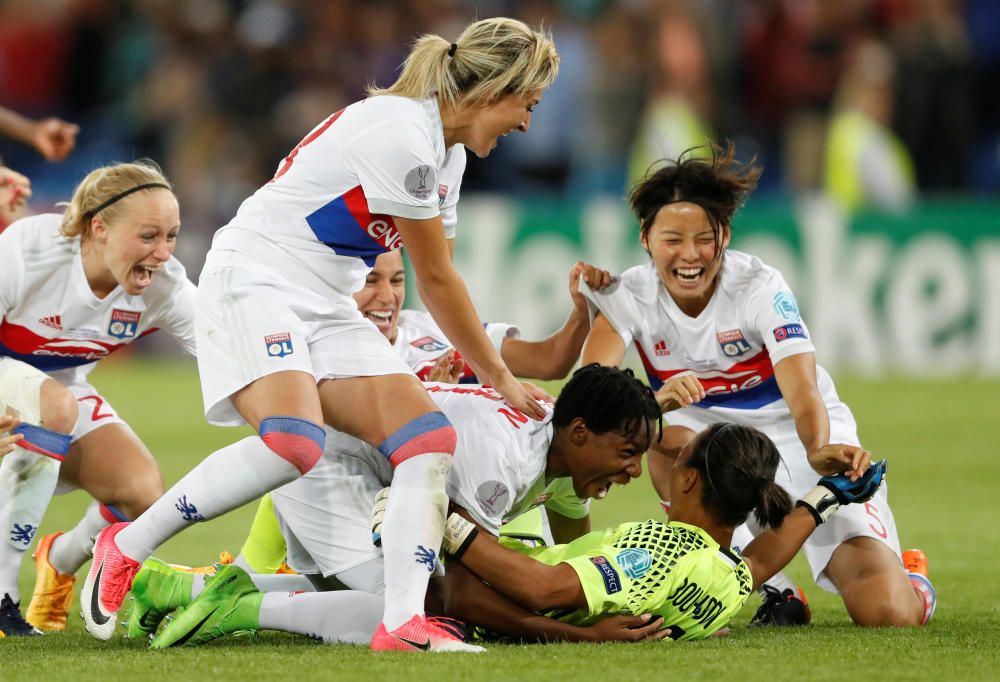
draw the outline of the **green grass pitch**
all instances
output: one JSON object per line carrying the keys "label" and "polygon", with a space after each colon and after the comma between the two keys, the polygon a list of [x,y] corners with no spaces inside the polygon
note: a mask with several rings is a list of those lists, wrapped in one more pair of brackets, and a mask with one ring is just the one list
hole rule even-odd
{"label": "green grass pitch", "polygon": [[[1000,590],[997,586],[998,515],[1000,382],[979,380],[856,380],[840,378],[840,394],[855,410],[864,444],[878,456],[890,457],[891,500],[904,547],[917,546],[927,551],[939,597],[937,616],[929,628],[902,630],[864,630],[851,626],[839,600],[812,585],[801,558],[792,563],[790,575],[806,587],[813,613],[813,625],[795,630],[746,630],[755,602],[736,620],[730,638],[704,642],[609,645],[494,646],[486,656],[372,655],[361,647],[325,646],[288,635],[266,632],[254,640],[229,638],[198,649],[150,653],[143,644],[118,638],[105,644],[87,636],[75,607],[68,632],[37,638],[0,640],[0,680],[211,680],[215,679],[304,681],[326,679],[400,680],[501,679],[579,680],[600,678],[712,680],[727,679],[814,680],[955,679],[967,681],[1000,679]],[[200,392],[193,363],[108,362],[93,375],[93,381],[159,458],[168,486],[213,450],[240,437],[243,430],[210,428],[202,418]],[[222,549],[238,551],[252,514],[252,505],[188,531],[162,547],[157,555],[172,562],[207,564]],[[593,506],[595,527],[658,515],[659,509],[648,481],[640,479]],[[72,527],[90,499],[78,492],[54,500],[40,533]],[[33,580],[33,563],[26,562],[21,578],[22,594],[29,597]]]}

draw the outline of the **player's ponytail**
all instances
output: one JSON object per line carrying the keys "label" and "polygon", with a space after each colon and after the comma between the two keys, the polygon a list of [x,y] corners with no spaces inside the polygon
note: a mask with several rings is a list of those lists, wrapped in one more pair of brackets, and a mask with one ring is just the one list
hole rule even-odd
{"label": "player's ponytail", "polygon": [[793,507],[789,494],[780,486],[772,480],[767,480],[758,487],[759,499],[754,512],[757,522],[762,526],[773,528],[780,526],[791,511]]}
{"label": "player's ponytail", "polygon": [[[170,184],[156,163],[148,159],[141,159],[134,162],[113,164],[92,170],[76,188],[69,203],[61,205],[66,207],[60,232],[67,237],[78,237],[85,241],[90,237],[91,221],[94,216],[100,214],[104,222],[111,223],[127,208],[130,191],[145,185],[152,186],[145,189],[138,190],[137,194],[161,188],[170,189]],[[118,195],[122,195],[121,201],[113,201]]]}
{"label": "player's ponytail", "polygon": [[756,518],[765,525],[778,525],[791,510],[791,499],[773,480],[781,459],[775,444],[763,433],[751,427],[729,423],[715,423],[698,435],[687,465],[700,471],[703,480],[701,503],[720,523],[734,527],[744,522],[750,511],[756,509]]}
{"label": "player's ponytail", "polygon": [[558,72],[559,58],[550,34],[533,30],[521,21],[502,17],[478,21],[468,26],[454,43],[434,34],[424,35],[417,39],[403,65],[398,80],[387,88],[368,87],[369,96],[392,95],[420,99],[436,95],[443,105],[454,106],[460,103],[489,103],[507,95],[522,95],[537,90],[544,90],[552,84]]}

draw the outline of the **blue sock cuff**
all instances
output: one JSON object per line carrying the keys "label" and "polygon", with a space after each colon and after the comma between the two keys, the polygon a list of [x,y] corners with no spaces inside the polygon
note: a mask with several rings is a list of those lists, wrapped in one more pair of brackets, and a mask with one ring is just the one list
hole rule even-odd
{"label": "blue sock cuff", "polygon": [[421,435],[443,427],[451,427],[451,423],[443,412],[435,411],[419,416],[401,427],[382,442],[378,447],[379,451],[387,458],[402,446],[411,440]]}
{"label": "blue sock cuff", "polygon": [[13,433],[21,434],[25,437],[19,442],[18,446],[41,455],[47,456],[62,462],[65,458],[72,441],[72,436],[52,431],[39,426],[22,423],[12,429]]}
{"label": "blue sock cuff", "polygon": [[259,436],[263,437],[270,433],[282,433],[303,436],[317,443],[321,449],[325,446],[326,432],[322,427],[308,420],[287,416],[266,417],[260,424]]}

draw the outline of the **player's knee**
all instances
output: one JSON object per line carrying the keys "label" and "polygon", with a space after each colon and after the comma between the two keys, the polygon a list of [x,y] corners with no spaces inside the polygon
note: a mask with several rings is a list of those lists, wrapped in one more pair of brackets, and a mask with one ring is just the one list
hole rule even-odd
{"label": "player's knee", "polygon": [[876,604],[872,604],[858,612],[851,612],[852,619],[856,624],[865,627],[909,627],[919,625],[922,615],[914,603],[908,600],[904,601],[886,599]]}
{"label": "player's knee", "polygon": [[453,456],[457,441],[457,433],[446,416],[440,411],[426,413],[416,418],[401,427],[382,442],[379,446],[379,450],[389,461],[393,467],[397,467],[404,462],[418,456],[432,453]]}
{"label": "player's knee", "polygon": [[78,404],[74,396],[64,386],[53,380],[48,380],[41,385],[40,406],[41,425],[47,429],[58,433],[71,434],[74,429],[78,415]]}
{"label": "player's knee", "polygon": [[326,435],[322,427],[310,421],[293,417],[270,417],[261,421],[259,435],[268,448],[297,468],[303,475],[313,468],[322,456]]}
{"label": "player's knee", "polygon": [[137,518],[165,493],[162,474],[154,463],[151,467],[147,467],[130,474],[128,484],[115,492],[113,498],[116,502],[117,508],[130,518]]}

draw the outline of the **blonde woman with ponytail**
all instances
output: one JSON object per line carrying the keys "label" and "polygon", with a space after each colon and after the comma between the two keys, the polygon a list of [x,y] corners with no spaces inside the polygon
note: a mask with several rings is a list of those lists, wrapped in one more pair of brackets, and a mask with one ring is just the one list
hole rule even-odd
{"label": "blonde woman with ponytail", "polygon": [[[0,628],[7,636],[38,634],[38,630],[63,630],[73,593],[76,572],[89,557],[92,538],[110,522],[138,516],[164,492],[161,473],[149,450],[86,378],[98,361],[159,328],[175,336],[189,352],[194,353],[194,286],[173,254],[180,225],[177,201],[167,180],[153,162],[143,161],[100,167],[87,175],[75,191],[63,214],[44,214],[16,221],[0,236],[0,414],[16,415],[21,422],[12,430],[21,437],[0,463]],[[81,523],[71,531],[41,537],[35,553],[37,571],[35,591],[25,617],[32,627],[20,617],[17,572],[57,484],[63,492],[80,487],[95,498]]]}
{"label": "blonde woman with ponytail", "polygon": [[207,419],[216,425],[249,425],[256,433],[210,455],[135,522],[110,527],[96,539],[94,563],[82,594],[96,608],[83,611],[88,631],[101,639],[110,639],[121,603],[139,566],[159,545],[194,522],[213,518],[306,474],[323,455],[327,425],[377,446],[394,468],[392,500],[386,511],[382,535],[385,570],[385,613],[371,646],[375,650],[480,651],[424,619],[424,597],[442,537],[447,502],[445,483],[457,439],[453,427],[430,399],[421,383],[374,325],[361,315],[351,295],[360,290],[378,255],[406,245],[422,300],[443,332],[483,382],[491,384],[513,409],[536,419],[544,418],[543,391],[515,379],[486,333],[451,258],[466,148],[484,158],[508,132],[529,130],[532,109],[557,75],[559,59],[550,37],[510,18],[475,21],[453,40],[427,35],[416,41],[396,83],[322,120],[278,165],[274,177],[243,203],[235,217],[216,234],[199,283],[197,325],[198,355]]}

